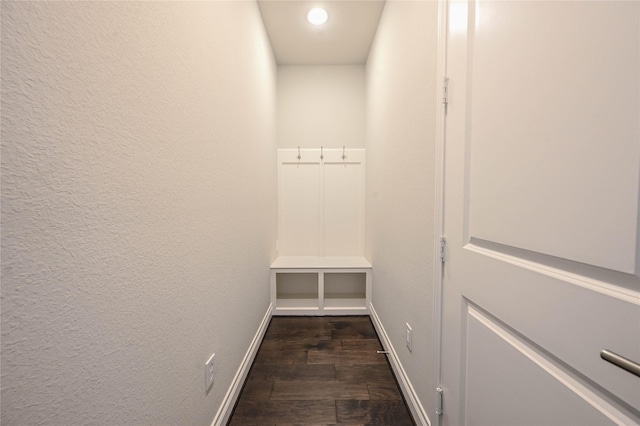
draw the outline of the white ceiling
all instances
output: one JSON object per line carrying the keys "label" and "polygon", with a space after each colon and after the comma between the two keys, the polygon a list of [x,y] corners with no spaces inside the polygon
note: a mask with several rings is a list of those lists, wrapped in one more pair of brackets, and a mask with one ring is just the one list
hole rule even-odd
{"label": "white ceiling", "polygon": [[[299,0],[258,0],[262,18],[274,52],[277,63],[283,65],[320,65],[365,64],[384,5],[384,0],[321,0],[317,1]],[[325,8],[330,16],[326,24],[317,27],[307,22],[306,17],[309,10],[319,6]]]}

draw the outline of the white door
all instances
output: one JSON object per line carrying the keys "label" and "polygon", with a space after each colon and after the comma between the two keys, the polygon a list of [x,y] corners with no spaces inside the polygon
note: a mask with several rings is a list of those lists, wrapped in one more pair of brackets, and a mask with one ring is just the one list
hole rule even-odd
{"label": "white door", "polygon": [[456,1],[448,3],[447,57],[448,105],[445,128],[444,229],[447,242],[443,284],[441,378],[444,391],[443,425],[578,425],[635,424],[640,422],[640,377],[602,359],[601,350],[608,350],[640,363],[640,240],[639,235],[640,145],[640,1]]}

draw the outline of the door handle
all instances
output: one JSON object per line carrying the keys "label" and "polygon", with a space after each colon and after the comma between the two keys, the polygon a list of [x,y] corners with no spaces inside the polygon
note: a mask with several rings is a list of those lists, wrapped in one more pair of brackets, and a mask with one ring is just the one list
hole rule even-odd
{"label": "door handle", "polygon": [[635,375],[640,377],[640,364],[626,358],[617,354],[606,349],[602,349],[600,353],[600,357],[605,360]]}

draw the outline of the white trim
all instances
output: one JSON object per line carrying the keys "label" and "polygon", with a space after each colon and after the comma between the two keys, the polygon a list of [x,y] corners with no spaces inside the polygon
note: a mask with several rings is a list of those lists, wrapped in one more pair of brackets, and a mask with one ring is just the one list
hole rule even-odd
{"label": "white trim", "polygon": [[383,326],[374,308],[373,304],[370,304],[370,316],[378,335],[385,350],[388,351],[388,359],[399,383],[400,387],[415,421],[424,426],[431,426],[431,422],[420,401],[411,383]]}
{"label": "white trim", "polygon": [[[446,107],[442,103],[442,96],[437,96],[436,121],[435,177],[434,246],[434,253],[438,253],[440,249],[440,237],[445,236],[444,221],[444,193],[445,189],[444,170],[446,131]],[[442,327],[442,303],[444,267],[440,257],[435,254],[434,258],[433,293],[433,339],[432,343],[433,351],[433,369],[438,387],[442,382],[441,362],[442,354],[442,335],[444,331]],[[448,0],[438,0],[438,32],[437,71],[436,76],[440,91],[442,91],[447,71],[446,67],[447,25],[447,16]],[[427,404],[431,407],[437,407],[436,392],[435,388],[430,390],[428,400],[434,402]],[[436,415],[435,424],[440,424],[441,416]]]}
{"label": "white trim", "polygon": [[541,274],[548,276],[557,280],[572,284],[631,304],[640,305],[640,292],[635,290],[625,288],[600,280],[592,278],[549,265],[531,260],[524,259],[521,257],[489,248],[483,247],[473,243],[466,243],[463,248],[483,255],[489,257]]}
{"label": "white trim", "polygon": [[276,258],[271,265],[271,269],[357,269],[372,268],[371,264],[363,256],[329,256],[325,257],[319,256],[285,256]]}
{"label": "white trim", "polygon": [[253,361],[262,341],[272,315],[273,305],[270,304],[264,317],[235,375],[219,409],[214,418],[211,425],[216,426],[226,425],[229,420],[238,397],[242,389],[242,387],[252,365]]}

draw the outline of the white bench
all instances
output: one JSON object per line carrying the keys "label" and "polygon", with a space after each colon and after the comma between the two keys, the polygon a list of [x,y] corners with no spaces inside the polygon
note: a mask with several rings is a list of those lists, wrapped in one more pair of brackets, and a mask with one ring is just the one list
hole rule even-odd
{"label": "white bench", "polygon": [[368,315],[371,297],[371,264],[363,257],[330,257],[292,256],[277,258],[271,266],[271,299],[274,315]]}

